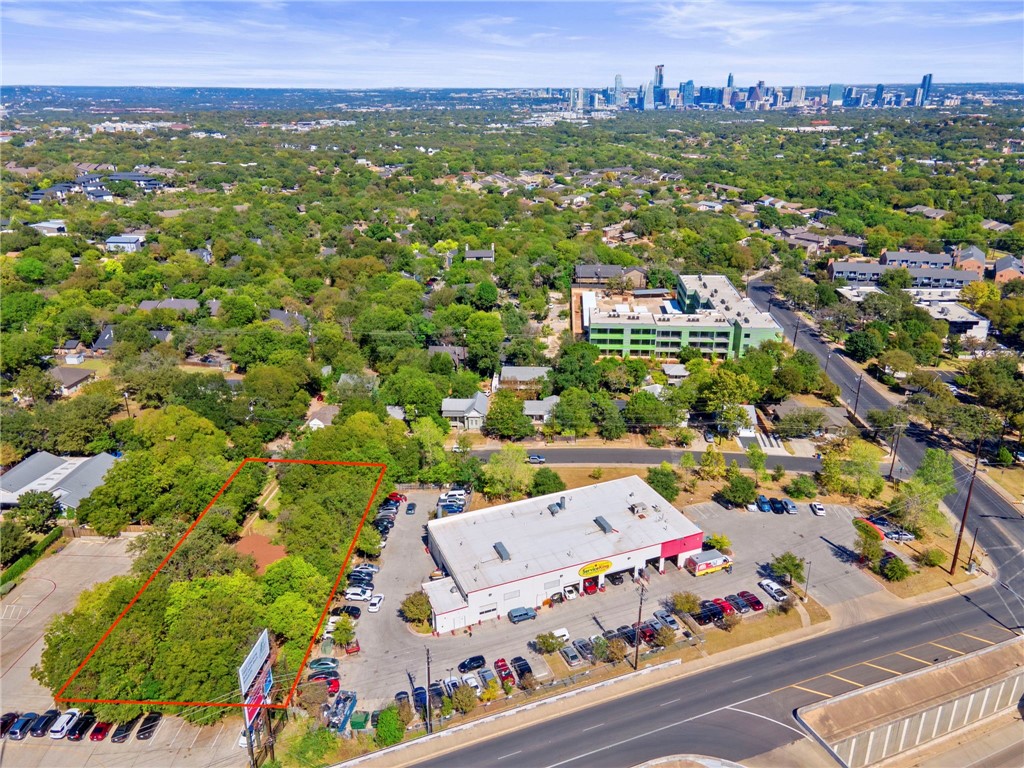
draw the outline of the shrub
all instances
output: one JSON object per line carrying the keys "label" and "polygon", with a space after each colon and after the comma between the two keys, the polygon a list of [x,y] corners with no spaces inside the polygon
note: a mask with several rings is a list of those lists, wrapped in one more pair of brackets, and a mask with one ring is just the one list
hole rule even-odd
{"label": "shrub", "polygon": [[608,644],[608,651],[607,655],[608,659],[612,664],[616,664],[624,660],[628,652],[628,648],[624,640],[616,638]]}
{"label": "shrub", "polygon": [[673,442],[682,447],[687,447],[693,443],[697,436],[695,431],[686,427],[680,427],[671,430],[671,435]]}
{"label": "shrub", "polygon": [[736,612],[731,614],[727,614],[720,623],[721,628],[730,633],[734,629],[739,626],[742,620],[740,615]]}
{"label": "shrub", "polygon": [[467,714],[475,708],[478,702],[478,699],[473,689],[465,685],[461,685],[452,693],[452,702],[454,707],[462,714]]}
{"label": "shrub", "polygon": [[672,645],[675,641],[675,633],[669,626],[662,626],[655,635],[654,640],[654,644],[658,647],[667,647]]}
{"label": "shrub", "polygon": [[659,467],[652,467],[648,469],[647,476],[647,482],[653,489],[667,500],[671,502],[679,495],[678,478],[673,467],[665,462]]}
{"label": "shrub", "polygon": [[1001,446],[996,456],[995,463],[1002,466],[1007,467],[1013,464],[1014,460],[1012,453],[1005,446]]}
{"label": "shrub", "polygon": [[787,614],[796,609],[797,604],[795,599],[793,596],[789,596],[778,605],[778,609],[781,614]]}
{"label": "shrub", "polygon": [[786,472],[784,465],[780,463],[776,465],[771,474],[772,479],[777,482],[782,480],[785,476]]}
{"label": "shrub", "polygon": [[897,582],[902,581],[909,577],[912,573],[908,565],[900,557],[893,557],[883,566],[882,571],[885,578],[890,581]]}
{"label": "shrub", "polygon": [[543,654],[552,654],[558,652],[564,645],[564,641],[551,632],[541,634],[536,637],[535,644],[538,651]]}
{"label": "shrub", "polygon": [[539,683],[531,672],[520,678],[520,684],[523,689],[527,691],[532,691],[539,687]]}
{"label": "shrub", "polygon": [[932,567],[944,565],[948,558],[947,554],[942,550],[938,548],[929,548],[920,554],[918,560],[921,565]]}
{"label": "shrub", "polygon": [[725,551],[731,547],[731,541],[727,535],[719,533],[713,533],[705,537],[705,543],[709,545],[712,548],[721,551]]}
{"label": "shrub", "polygon": [[738,474],[734,474],[726,485],[722,488],[721,493],[722,497],[733,504],[742,505],[752,503],[755,499],[757,494],[756,490],[755,481],[751,478]]}
{"label": "shrub", "polygon": [[[374,740],[378,747],[387,747],[401,742],[404,735],[405,728],[396,706],[391,706],[381,711],[378,720]],[[474,694],[474,703],[476,698]]]}
{"label": "shrub", "polygon": [[816,497],[817,493],[817,484],[812,476],[808,475],[799,475],[792,480],[783,488],[787,493],[794,498],[803,498],[812,499]]}
{"label": "shrub", "polygon": [[650,447],[659,448],[664,447],[666,443],[666,440],[659,432],[655,431],[648,434],[645,438],[646,442]]}
{"label": "shrub", "polygon": [[62,534],[62,529],[58,527],[54,529],[41,540],[34,545],[31,550],[16,561],[0,575],[0,585],[13,581],[29,569]]}
{"label": "shrub", "polygon": [[599,467],[595,467],[589,474],[590,479],[599,480],[603,477],[603,468]]}

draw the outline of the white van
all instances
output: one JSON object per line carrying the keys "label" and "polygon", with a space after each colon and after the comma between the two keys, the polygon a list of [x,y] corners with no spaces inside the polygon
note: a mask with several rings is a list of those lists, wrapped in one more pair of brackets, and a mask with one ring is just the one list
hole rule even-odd
{"label": "white van", "polygon": [[571,636],[567,629],[563,627],[552,631],[551,635],[552,634],[567,644],[569,643]]}

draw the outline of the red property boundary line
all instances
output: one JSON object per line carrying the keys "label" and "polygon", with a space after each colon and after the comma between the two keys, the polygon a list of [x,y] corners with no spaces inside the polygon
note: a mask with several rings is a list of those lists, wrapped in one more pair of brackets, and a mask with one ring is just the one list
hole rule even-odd
{"label": "red property boundary line", "polygon": [[243,460],[197,518],[165,557],[56,694],[53,700],[60,703],[123,704],[231,708],[256,707],[245,703],[111,699],[63,697],[63,693],[71,684],[172,557],[244,467],[251,463],[282,463],[337,466],[372,467],[379,469],[378,477],[355,532],[296,676],[292,683],[285,701],[279,704],[258,704],[259,709],[285,709],[290,706],[300,682],[303,670],[311,654],[316,639],[328,613],[331,601],[335,595],[351,558],[363,526],[383,480],[387,467],[382,463],[312,460],[290,459],[270,459],[249,457]]}

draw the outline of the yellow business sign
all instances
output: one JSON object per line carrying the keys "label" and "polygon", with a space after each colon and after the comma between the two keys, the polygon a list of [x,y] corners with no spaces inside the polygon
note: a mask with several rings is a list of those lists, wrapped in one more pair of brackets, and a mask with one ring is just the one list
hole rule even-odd
{"label": "yellow business sign", "polygon": [[602,560],[585,565],[579,569],[579,575],[583,578],[589,578],[598,576],[606,572],[612,568],[612,562],[607,560]]}

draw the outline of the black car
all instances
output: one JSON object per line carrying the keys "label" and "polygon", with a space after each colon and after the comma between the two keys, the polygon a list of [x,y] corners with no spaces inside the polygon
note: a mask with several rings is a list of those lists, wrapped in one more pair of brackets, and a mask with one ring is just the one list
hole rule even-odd
{"label": "black car", "polygon": [[613,585],[620,586],[624,583],[625,579],[622,573],[615,573],[608,576],[606,580]]}
{"label": "black car", "polygon": [[39,738],[47,735],[54,722],[61,716],[60,710],[52,709],[46,711],[33,722],[29,732],[32,737]]}
{"label": "black car", "polygon": [[636,647],[640,641],[639,640],[639,636],[636,628],[632,627],[626,627],[620,631],[620,637],[631,647]]}
{"label": "black car", "polygon": [[111,737],[111,742],[116,743],[122,743],[128,740],[132,732],[143,716],[140,714],[128,721],[118,724]]}
{"label": "black car", "polygon": [[525,675],[532,675],[533,671],[531,666],[526,659],[520,656],[515,656],[510,661],[510,665],[521,682]]}
{"label": "black car", "polygon": [[476,655],[465,660],[458,665],[458,671],[463,674],[481,669],[482,667],[486,666],[486,662],[484,656],[480,655]]}
{"label": "black car", "polygon": [[338,616],[347,615],[353,620],[358,620],[361,615],[361,609],[357,606],[346,605],[342,606],[338,606],[331,609],[331,616]]}
{"label": "black car", "polygon": [[785,514],[785,507],[780,499],[776,498],[772,498],[768,500],[772,511],[776,514]]}
{"label": "black car", "polygon": [[4,738],[13,725],[18,719],[19,715],[15,712],[10,712],[3,714],[0,718],[0,738]]}
{"label": "black car", "polygon": [[[428,700],[427,691],[422,687],[415,687],[412,693],[414,708],[418,711],[426,709]],[[396,701],[399,701],[399,695],[396,695]]]}
{"label": "black car", "polygon": [[147,740],[151,738],[155,732],[163,716],[160,712],[150,712],[143,720],[136,734],[136,740]]}
{"label": "black car", "polygon": [[414,515],[417,510],[417,505],[413,502],[409,502],[406,507],[406,515]]}
{"label": "black car", "polygon": [[410,696],[408,692],[404,691],[401,691],[395,694],[394,699],[396,705],[401,706],[402,702],[409,703],[410,701]]}
{"label": "black car", "polygon": [[336,670],[322,670],[310,674],[307,679],[310,681],[323,680],[340,680],[340,673]]}
{"label": "black car", "polygon": [[80,741],[85,737],[97,720],[96,716],[90,712],[86,712],[81,716],[69,730],[66,736],[66,739],[73,742]]}
{"label": "black car", "polygon": [[720,607],[711,601],[703,601],[701,604],[702,610],[710,614],[714,622],[720,622],[724,617],[724,612],[721,607]]}
{"label": "black car", "polygon": [[348,577],[348,584],[356,584],[373,583],[373,575],[366,572],[353,572]]}
{"label": "black car", "polygon": [[713,618],[711,613],[705,610],[701,610],[690,615],[699,626],[707,626],[713,622]]}

